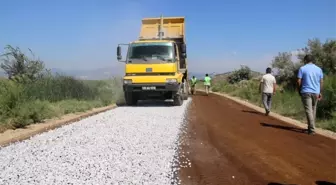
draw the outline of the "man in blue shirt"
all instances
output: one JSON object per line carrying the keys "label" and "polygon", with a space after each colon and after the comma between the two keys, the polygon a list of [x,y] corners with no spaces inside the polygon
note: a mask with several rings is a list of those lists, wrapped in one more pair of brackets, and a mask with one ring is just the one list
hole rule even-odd
{"label": "man in blue shirt", "polygon": [[312,55],[307,54],[304,58],[304,66],[300,67],[297,77],[298,77],[298,87],[299,93],[301,96],[306,115],[308,123],[308,134],[314,134],[316,114],[317,103],[322,97],[321,90],[322,92],[323,78],[323,74],[322,69],[315,65],[313,62],[314,61]]}

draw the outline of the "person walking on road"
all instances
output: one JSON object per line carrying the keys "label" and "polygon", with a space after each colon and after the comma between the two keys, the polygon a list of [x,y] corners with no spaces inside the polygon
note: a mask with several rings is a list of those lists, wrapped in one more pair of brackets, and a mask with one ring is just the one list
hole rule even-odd
{"label": "person walking on road", "polygon": [[301,97],[307,119],[308,124],[308,134],[314,134],[315,132],[315,124],[317,105],[318,101],[322,99],[322,94],[321,94],[323,83],[323,73],[321,68],[314,64],[314,60],[312,56],[312,55],[307,54],[304,58],[304,66],[300,67],[300,68],[297,75],[298,80],[297,82],[298,86],[298,90]]}
{"label": "person walking on road", "polygon": [[211,83],[211,79],[208,74],[206,74],[204,80],[204,84],[206,93],[208,96],[210,89]]}
{"label": "person walking on road", "polygon": [[271,107],[272,101],[272,96],[275,95],[276,89],[276,81],[275,77],[271,74],[272,70],[269,66],[266,70],[266,73],[261,79],[259,88],[261,93],[262,93],[262,101],[265,108],[265,114],[266,116],[269,115]]}
{"label": "person walking on road", "polygon": [[195,86],[197,82],[197,79],[194,75],[191,79],[191,93],[194,94],[196,93],[195,88]]}

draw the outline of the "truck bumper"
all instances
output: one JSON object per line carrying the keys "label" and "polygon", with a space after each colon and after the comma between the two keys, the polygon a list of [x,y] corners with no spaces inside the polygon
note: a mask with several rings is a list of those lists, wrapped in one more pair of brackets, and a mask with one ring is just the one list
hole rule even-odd
{"label": "truck bumper", "polygon": [[180,85],[177,83],[154,83],[156,84],[150,83],[152,84],[124,84],[123,86],[123,90],[126,92],[139,92],[154,91],[158,92],[171,91],[178,91]]}
{"label": "truck bumper", "polygon": [[178,83],[157,83],[155,84],[152,83],[148,84],[125,84],[123,85],[123,89],[125,93],[131,93],[139,99],[169,99],[173,98],[174,94],[175,96],[179,90],[180,86]]}

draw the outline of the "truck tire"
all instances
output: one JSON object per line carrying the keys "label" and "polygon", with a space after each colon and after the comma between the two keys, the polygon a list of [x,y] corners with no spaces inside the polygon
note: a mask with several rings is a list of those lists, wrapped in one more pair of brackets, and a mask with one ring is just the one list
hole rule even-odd
{"label": "truck tire", "polygon": [[186,82],[183,84],[182,92],[181,97],[182,95],[183,100],[187,100],[188,98],[189,92],[188,94],[188,89],[189,87]]}
{"label": "truck tire", "polygon": [[127,93],[125,93],[125,97],[126,105],[131,106],[132,106],[136,105],[138,100],[136,99],[138,98],[131,93],[129,92]]}
{"label": "truck tire", "polygon": [[181,95],[177,95],[175,96],[173,102],[174,100],[174,105],[177,106],[181,106],[183,103],[183,97]]}
{"label": "truck tire", "polygon": [[189,95],[190,94],[186,93],[183,95],[183,99],[186,100],[188,99]]}

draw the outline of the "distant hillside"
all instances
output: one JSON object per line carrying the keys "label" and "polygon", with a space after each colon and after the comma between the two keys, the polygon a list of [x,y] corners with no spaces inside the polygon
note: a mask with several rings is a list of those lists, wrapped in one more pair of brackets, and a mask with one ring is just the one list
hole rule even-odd
{"label": "distant hillside", "polygon": [[[231,72],[227,72],[219,74],[217,74],[213,76],[213,80],[216,81],[227,80],[228,76],[230,76],[233,72],[232,70]],[[263,74],[259,72],[253,71],[252,72],[251,70],[252,78],[256,78],[262,76]]]}
{"label": "distant hillside", "polygon": [[76,77],[77,78],[88,80],[98,80],[107,79],[111,78],[115,76],[122,76],[124,72],[123,69],[124,68],[116,67],[109,67],[105,68],[100,68],[88,70],[66,70],[54,68],[50,71],[54,74],[58,73],[59,74],[67,75]]}

